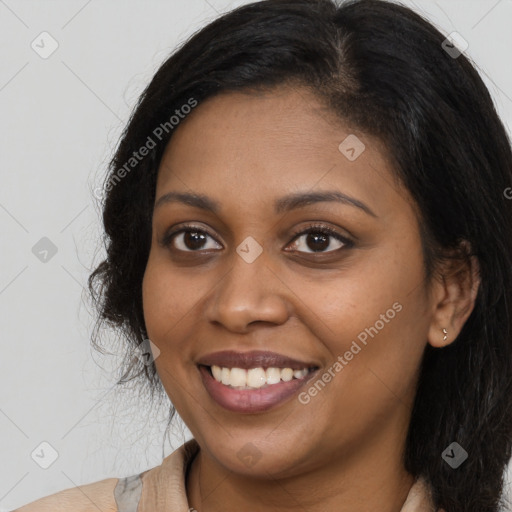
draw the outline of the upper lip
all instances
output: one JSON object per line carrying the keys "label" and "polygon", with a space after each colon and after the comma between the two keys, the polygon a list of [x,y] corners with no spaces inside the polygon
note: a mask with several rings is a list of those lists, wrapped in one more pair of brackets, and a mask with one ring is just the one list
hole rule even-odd
{"label": "upper lip", "polygon": [[266,368],[270,367],[287,368],[298,370],[305,368],[318,367],[315,363],[300,361],[284,355],[269,351],[256,350],[247,352],[239,352],[227,350],[208,354],[198,359],[197,364],[201,365],[210,366],[215,365],[220,367],[249,369],[261,367]]}

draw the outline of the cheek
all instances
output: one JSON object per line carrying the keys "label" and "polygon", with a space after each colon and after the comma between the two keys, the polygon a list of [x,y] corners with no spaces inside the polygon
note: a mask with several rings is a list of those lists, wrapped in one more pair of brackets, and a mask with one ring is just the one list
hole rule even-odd
{"label": "cheek", "polygon": [[347,272],[336,279],[320,282],[295,280],[294,293],[305,298],[303,314],[310,318],[309,326],[317,338],[321,340],[331,357],[331,365],[338,361],[338,365],[332,370],[335,375],[333,390],[344,393],[348,388],[361,400],[370,393],[375,396],[404,395],[413,381],[420,362],[425,345],[429,322],[424,286],[423,261],[416,247],[400,247],[384,251],[388,254],[375,254],[361,265],[357,272]]}
{"label": "cheek", "polygon": [[171,354],[178,349],[175,342],[180,340],[179,333],[180,319],[184,318],[191,307],[187,299],[187,295],[184,291],[188,287],[183,287],[178,274],[169,270],[169,265],[159,262],[150,255],[142,283],[142,299],[144,318],[149,339],[155,343],[160,350],[160,356],[155,362],[158,370],[162,360],[171,363],[173,359]]}
{"label": "cheek", "polygon": [[165,286],[165,280],[161,278],[161,273],[158,268],[150,256],[145,272],[142,284],[142,294],[144,318],[149,338],[154,339],[160,338],[159,334],[166,317],[166,311],[170,311],[172,307],[171,300],[170,288]]}
{"label": "cheek", "polygon": [[160,352],[155,361],[156,369],[165,390],[175,407],[183,409],[183,383],[188,378],[186,373],[190,369],[184,368],[180,361],[180,356],[188,338],[183,329],[186,324],[183,320],[191,310],[195,302],[191,297],[189,301],[184,280],[177,271],[171,272],[169,264],[150,255],[142,283],[143,311],[148,337],[158,348]]}
{"label": "cheek", "polygon": [[143,310],[145,322],[149,338],[155,341],[158,346],[167,347],[171,339],[178,339],[173,332],[180,322],[193,307],[195,301],[190,292],[190,283],[186,284],[187,279],[178,271],[171,271],[169,264],[159,258],[150,255],[142,283]]}
{"label": "cheek", "polygon": [[148,260],[142,284],[143,311],[148,337],[161,351],[154,363],[166,389],[170,391],[181,382],[189,380],[189,372],[197,370],[192,362],[201,346],[196,338],[204,315],[205,294],[214,287],[216,276],[206,276],[197,270],[181,268],[171,265],[165,253],[155,251]]}

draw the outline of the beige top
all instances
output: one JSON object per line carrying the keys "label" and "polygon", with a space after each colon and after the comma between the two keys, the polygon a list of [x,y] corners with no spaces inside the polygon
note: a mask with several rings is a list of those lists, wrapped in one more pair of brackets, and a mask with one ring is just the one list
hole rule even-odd
{"label": "beige top", "polygon": [[[85,485],[64,490],[55,494],[45,497],[21,507],[11,512],[96,512],[100,510],[104,512],[166,512],[170,511],[187,512],[192,509],[188,503],[185,486],[185,476],[189,465],[199,449],[196,439],[191,439],[165,458],[161,465],[139,474],[124,478],[111,478]],[[400,512],[435,512],[428,488],[423,479],[418,479],[412,487]]]}

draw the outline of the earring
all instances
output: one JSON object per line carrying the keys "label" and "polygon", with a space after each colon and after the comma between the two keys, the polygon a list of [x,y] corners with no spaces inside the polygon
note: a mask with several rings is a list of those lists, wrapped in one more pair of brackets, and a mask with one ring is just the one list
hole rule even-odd
{"label": "earring", "polygon": [[444,341],[448,340],[447,339],[447,332],[446,328],[443,328],[442,330],[444,334],[443,342]]}

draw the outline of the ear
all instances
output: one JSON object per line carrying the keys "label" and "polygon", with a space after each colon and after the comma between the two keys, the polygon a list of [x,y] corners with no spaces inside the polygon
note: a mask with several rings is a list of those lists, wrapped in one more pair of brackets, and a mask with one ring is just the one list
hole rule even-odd
{"label": "ear", "polygon": [[[433,346],[439,348],[449,345],[456,339],[474,308],[476,298],[480,282],[480,271],[477,258],[471,254],[471,247],[468,241],[463,240],[457,253],[464,253],[468,255],[469,262],[458,258],[450,259],[444,266],[441,277],[437,277],[432,285],[431,297],[432,303],[432,319],[428,334],[428,342]],[[445,335],[443,328],[447,331],[446,340],[444,340]]]}

